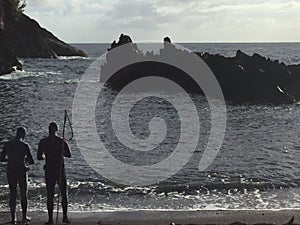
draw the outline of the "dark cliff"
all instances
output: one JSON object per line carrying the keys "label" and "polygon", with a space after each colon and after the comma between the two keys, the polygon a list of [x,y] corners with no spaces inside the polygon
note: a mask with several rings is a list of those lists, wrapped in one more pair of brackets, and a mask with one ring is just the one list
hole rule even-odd
{"label": "dark cliff", "polygon": [[56,58],[59,56],[80,56],[84,57],[87,56],[84,52],[60,40],[50,32],[43,28],[34,20],[25,15],[19,5],[20,1],[10,0],[0,0],[0,75],[9,73],[15,70],[21,70],[22,66],[17,58]]}
{"label": "dark cliff", "polygon": [[0,75],[5,74],[7,74],[12,72],[15,70],[22,70],[22,66],[15,55],[12,51],[11,49],[10,49],[4,44],[3,39],[3,32],[4,31],[0,30]]}
{"label": "dark cliff", "polygon": [[7,45],[4,39],[4,10],[2,6],[2,4],[0,4],[0,75],[10,73],[15,70],[17,69],[20,70],[22,69],[22,65],[21,64],[18,60],[16,56],[13,52]]}
{"label": "dark cliff", "polygon": [[22,58],[55,58],[58,56],[80,56],[85,57],[86,55],[84,52],[69,45],[60,40],[51,33],[45,29],[41,27],[36,21],[30,18],[23,13],[17,20],[11,19],[8,16],[4,21],[4,40],[8,47],[15,53],[17,57]]}

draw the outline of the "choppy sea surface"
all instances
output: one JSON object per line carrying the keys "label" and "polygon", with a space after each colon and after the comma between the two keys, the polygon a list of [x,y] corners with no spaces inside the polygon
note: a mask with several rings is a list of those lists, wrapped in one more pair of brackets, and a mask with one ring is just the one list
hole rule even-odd
{"label": "choppy sea surface", "polygon": [[[74,139],[69,142],[73,155],[72,159],[66,161],[66,168],[69,185],[69,203],[72,211],[82,211],[146,209],[267,209],[300,208],[300,109],[298,105],[271,106],[259,105],[227,105],[227,127],[223,144],[214,162],[204,171],[198,171],[198,164],[209,135],[210,125],[210,114],[206,101],[200,96],[192,96],[195,100],[200,117],[201,129],[199,144],[189,163],[176,174],[167,180],[157,184],[144,187],[126,186],[116,184],[107,180],[93,170],[84,159]],[[24,65],[24,71],[0,77],[0,147],[15,135],[16,128],[21,125],[27,127],[26,141],[30,144],[35,159],[40,138],[47,136],[48,122],[57,121],[62,128],[64,109],[71,113],[74,94],[82,76],[90,64],[108,48],[109,44],[73,44],[88,53],[89,58],[71,57],[62,57],[58,59],[20,59]],[[161,117],[167,120],[169,134],[160,151],[154,151],[147,155],[130,153],[119,148],[118,138],[105,140],[116,158],[126,163],[145,165],[156,163],[171,153],[180,135],[176,113],[172,106],[166,102],[153,98],[139,103],[132,112],[132,131],[139,138],[146,138],[149,133],[148,125],[151,109],[157,108],[156,113],[161,113]],[[253,43],[221,44],[190,43],[182,45],[194,51],[216,53],[233,57],[238,49],[250,54],[255,53],[290,64],[300,64],[300,43]],[[29,172],[29,210],[46,209],[46,193],[44,179],[43,162],[36,161]],[[6,166],[4,162],[0,166],[0,210],[8,210],[9,193],[6,177]],[[96,107],[98,130],[101,133],[101,125],[109,113],[105,107]],[[185,108],[186,103],[180,93],[168,97]],[[104,97],[109,97],[115,93],[107,91]],[[94,140],[86,140],[87,144]],[[112,174],[115,168],[111,167]],[[67,130],[67,136],[71,134]]]}

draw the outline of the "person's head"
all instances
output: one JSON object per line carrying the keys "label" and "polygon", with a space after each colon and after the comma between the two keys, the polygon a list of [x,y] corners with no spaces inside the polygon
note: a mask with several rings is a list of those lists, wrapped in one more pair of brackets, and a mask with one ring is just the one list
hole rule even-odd
{"label": "person's head", "polygon": [[26,134],[26,129],[23,127],[19,127],[17,130],[16,138],[17,137],[19,139],[24,139]]}
{"label": "person's head", "polygon": [[58,126],[55,122],[51,122],[49,125],[49,135],[55,135],[56,134],[58,130]]}

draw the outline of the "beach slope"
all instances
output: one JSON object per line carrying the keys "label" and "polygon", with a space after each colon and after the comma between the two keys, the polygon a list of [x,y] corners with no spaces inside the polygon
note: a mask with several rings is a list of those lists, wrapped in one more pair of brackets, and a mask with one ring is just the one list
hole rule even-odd
{"label": "beach slope", "polygon": [[[71,212],[70,217],[73,225],[90,224],[103,224],[118,225],[122,224],[135,225],[168,225],[172,223],[177,224],[197,224],[201,225],[206,224],[279,224],[287,224],[294,215],[294,224],[300,224],[300,210],[204,210],[178,211],[156,210],[138,210],[136,211],[114,211],[92,212]],[[40,225],[47,221],[47,212],[33,211],[29,213],[33,220],[28,224],[35,225]],[[0,224],[4,224],[9,221],[9,212],[0,212]],[[62,224],[60,215],[59,224]]]}

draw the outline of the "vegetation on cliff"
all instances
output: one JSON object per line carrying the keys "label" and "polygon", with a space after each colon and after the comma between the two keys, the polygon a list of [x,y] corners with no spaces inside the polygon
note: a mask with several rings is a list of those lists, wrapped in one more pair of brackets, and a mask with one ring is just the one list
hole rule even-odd
{"label": "vegetation on cliff", "polygon": [[6,12],[7,16],[11,17],[15,19],[17,19],[21,16],[24,11],[25,6],[26,8],[26,4],[25,0],[1,0],[0,3],[0,7]]}

